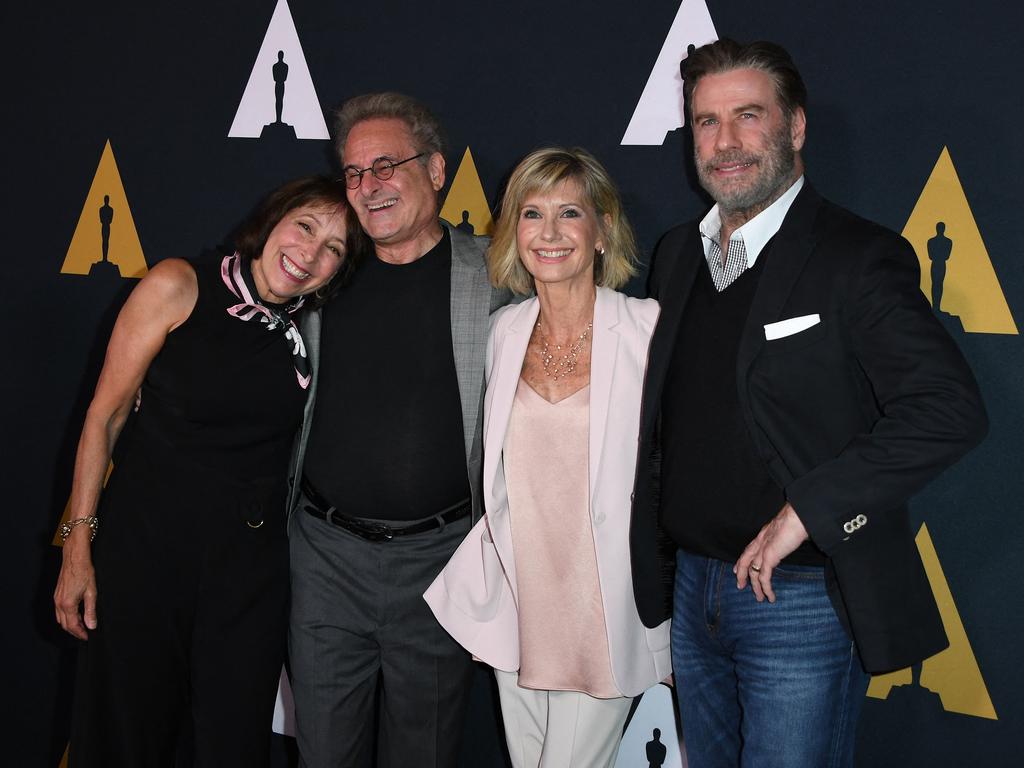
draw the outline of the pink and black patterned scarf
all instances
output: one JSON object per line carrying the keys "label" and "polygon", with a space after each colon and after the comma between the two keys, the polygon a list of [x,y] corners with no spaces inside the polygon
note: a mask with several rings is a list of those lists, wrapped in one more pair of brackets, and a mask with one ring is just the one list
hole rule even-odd
{"label": "pink and black patterned scarf", "polygon": [[243,321],[257,320],[265,325],[267,330],[272,331],[283,329],[285,338],[291,346],[294,365],[299,386],[303,389],[308,389],[311,379],[311,368],[299,330],[290,316],[304,304],[304,297],[300,297],[286,305],[281,307],[269,306],[263,303],[256,290],[249,266],[237,252],[232,255],[225,256],[221,264],[221,275],[224,282],[233,295],[240,299],[240,303],[227,308],[227,313]]}

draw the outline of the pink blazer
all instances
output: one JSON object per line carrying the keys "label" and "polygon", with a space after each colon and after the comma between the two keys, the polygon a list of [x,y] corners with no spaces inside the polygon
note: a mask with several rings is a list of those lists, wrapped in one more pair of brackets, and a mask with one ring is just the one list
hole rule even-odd
{"label": "pink blazer", "polygon": [[[635,473],[641,397],[649,345],[660,309],[654,300],[638,300],[599,286],[595,305],[592,344],[589,454],[591,515],[613,678],[621,693],[633,697],[670,674],[669,621],[649,630],[640,622],[633,594],[629,547],[631,494]],[[487,386],[484,404],[483,447],[484,514],[423,596],[442,625],[466,649],[491,666],[508,672],[520,669],[516,579],[507,496],[501,456],[515,394],[529,340],[539,312],[539,301],[535,298],[499,310],[492,319],[486,359]]]}

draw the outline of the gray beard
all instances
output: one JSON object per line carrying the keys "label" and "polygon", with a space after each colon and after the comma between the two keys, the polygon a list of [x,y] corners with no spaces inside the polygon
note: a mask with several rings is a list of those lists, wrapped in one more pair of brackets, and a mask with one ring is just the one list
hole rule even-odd
{"label": "gray beard", "polygon": [[[702,187],[707,191],[718,204],[723,218],[734,218],[747,221],[765,209],[778,199],[791,184],[796,162],[796,152],[792,146],[790,138],[790,127],[787,121],[771,138],[768,145],[761,155],[732,151],[723,152],[702,163],[695,153],[695,164]],[[718,188],[713,177],[713,166],[731,162],[752,162],[758,163],[761,172],[751,185],[743,188]]]}

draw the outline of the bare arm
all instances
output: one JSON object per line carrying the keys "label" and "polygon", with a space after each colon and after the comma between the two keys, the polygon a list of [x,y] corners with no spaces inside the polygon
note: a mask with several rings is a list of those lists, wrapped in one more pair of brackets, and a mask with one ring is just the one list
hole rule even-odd
{"label": "bare arm", "polygon": [[[133,291],[122,308],[113,330],[93,399],[88,409],[78,447],[73,478],[69,520],[95,515],[104,478],[116,440],[126,420],[150,363],[162,347],[168,334],[189,317],[198,295],[195,272],[184,260],[172,259],[158,263]],[[90,529],[80,524],[72,530],[64,545],[62,565],[54,596],[56,619],[65,630],[81,639],[88,639],[86,630],[96,628],[96,588],[91,556]],[[84,617],[79,612],[79,603],[84,603]]]}

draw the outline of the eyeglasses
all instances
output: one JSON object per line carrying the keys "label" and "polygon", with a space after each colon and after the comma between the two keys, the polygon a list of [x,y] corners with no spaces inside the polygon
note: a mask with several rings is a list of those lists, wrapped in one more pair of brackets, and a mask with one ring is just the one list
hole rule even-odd
{"label": "eyeglasses", "polygon": [[403,164],[422,157],[426,154],[422,152],[418,154],[400,161],[395,161],[385,157],[381,157],[374,160],[371,166],[360,170],[354,166],[349,166],[344,169],[344,181],[348,189],[357,189],[360,185],[364,174],[370,172],[377,179],[383,181],[390,179],[394,174],[394,169]]}

